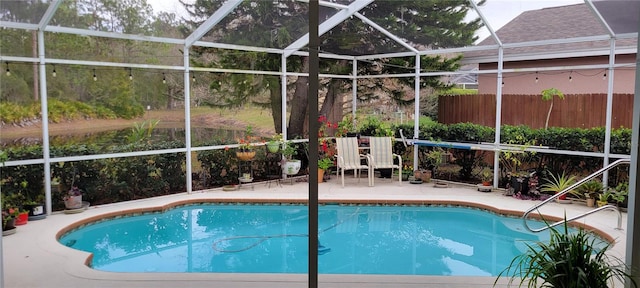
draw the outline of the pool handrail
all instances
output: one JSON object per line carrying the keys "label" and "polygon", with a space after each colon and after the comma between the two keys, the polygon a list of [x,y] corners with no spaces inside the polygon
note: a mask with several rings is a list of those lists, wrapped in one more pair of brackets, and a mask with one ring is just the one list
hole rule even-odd
{"label": "pool handrail", "polygon": [[565,219],[543,227],[538,229],[534,229],[528,226],[527,218],[530,213],[538,209],[548,203],[566,194],[570,191],[592,179],[617,166],[621,164],[630,164],[630,159],[619,159],[593,173],[571,185],[558,193],[557,193],[540,203],[530,208],[523,214],[522,218],[526,229],[532,232],[537,233],[556,226],[585,217],[594,213],[604,210],[613,210],[617,212],[618,215],[617,228],[615,229],[622,230],[622,214],[618,207],[614,205],[608,204],[589,211],[570,218],[565,218]]}

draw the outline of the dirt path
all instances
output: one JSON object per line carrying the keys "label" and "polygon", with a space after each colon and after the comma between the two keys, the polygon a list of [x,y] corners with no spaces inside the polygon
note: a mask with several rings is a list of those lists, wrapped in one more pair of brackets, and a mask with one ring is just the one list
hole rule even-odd
{"label": "dirt path", "polygon": [[[85,134],[91,132],[98,132],[131,128],[134,124],[147,120],[160,120],[158,127],[174,127],[184,125],[184,112],[180,110],[174,110],[172,111],[148,111],[143,118],[129,119],[98,119],[76,120],[59,123],[50,123],[49,126],[50,135],[64,135]],[[191,123],[192,127],[224,128],[225,129],[242,129],[247,125],[239,120],[224,118],[218,115],[212,114],[204,114],[193,116]],[[42,122],[31,122],[21,126],[15,125],[3,125],[0,129],[0,137],[4,140],[33,137],[41,137],[42,131]]]}

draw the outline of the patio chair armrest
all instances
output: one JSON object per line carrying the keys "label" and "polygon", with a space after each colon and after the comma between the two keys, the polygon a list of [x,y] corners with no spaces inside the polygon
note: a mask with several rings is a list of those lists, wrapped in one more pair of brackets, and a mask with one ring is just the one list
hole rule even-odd
{"label": "patio chair armrest", "polygon": [[393,156],[395,156],[398,160],[399,166],[402,167],[402,162],[403,164],[402,160],[402,157],[398,154],[393,154]]}

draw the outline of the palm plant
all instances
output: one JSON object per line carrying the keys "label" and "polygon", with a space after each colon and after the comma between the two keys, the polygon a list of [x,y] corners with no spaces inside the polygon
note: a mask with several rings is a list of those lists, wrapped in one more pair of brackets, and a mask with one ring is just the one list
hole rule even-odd
{"label": "palm plant", "polygon": [[[563,173],[557,176],[551,174],[550,177],[546,179],[546,183],[542,185],[540,191],[554,194],[562,191],[574,184],[576,181],[576,177],[571,175],[566,175],[563,171]],[[564,195],[558,199],[564,200]]]}
{"label": "palm plant", "polygon": [[614,280],[622,282],[626,279],[630,280],[632,287],[637,287],[636,282],[627,271],[627,267],[622,260],[606,254],[611,247],[611,243],[604,241],[581,228],[576,232],[569,233],[568,225],[565,221],[563,232],[550,227],[550,238],[548,242],[539,241],[532,244],[526,243],[527,251],[513,259],[509,266],[500,273],[494,283],[496,285],[500,276],[510,277],[509,286],[516,279],[520,279],[519,287],[525,286],[530,288],[537,287],[573,288],[586,287],[614,287]]}

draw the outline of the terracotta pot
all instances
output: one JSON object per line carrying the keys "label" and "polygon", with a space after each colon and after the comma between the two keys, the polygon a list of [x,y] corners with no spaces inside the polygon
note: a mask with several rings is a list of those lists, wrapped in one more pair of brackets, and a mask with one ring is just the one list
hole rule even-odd
{"label": "terracotta pot", "polygon": [[432,172],[429,170],[425,170],[421,171],[421,177],[415,179],[420,179],[424,182],[430,182],[432,177]]}
{"label": "terracotta pot", "polygon": [[595,199],[593,198],[587,198],[586,201],[586,205],[589,207],[594,207],[595,205]]}
{"label": "terracotta pot", "polygon": [[323,180],[324,176],[324,172],[326,172],[322,169],[318,169],[318,183],[320,183],[324,182]]}
{"label": "terracotta pot", "polygon": [[242,161],[248,161],[252,160],[255,156],[256,155],[256,151],[237,151],[236,154],[237,158],[241,160]]}

